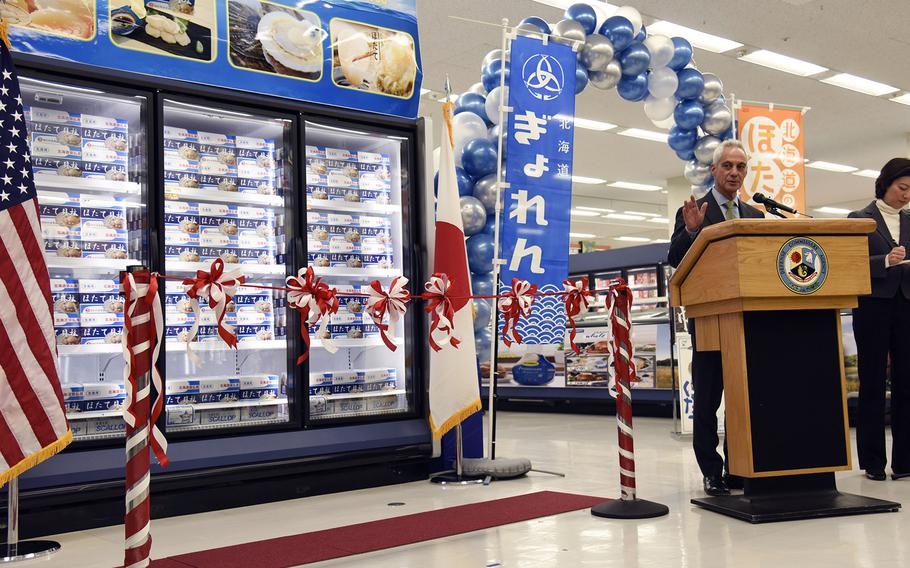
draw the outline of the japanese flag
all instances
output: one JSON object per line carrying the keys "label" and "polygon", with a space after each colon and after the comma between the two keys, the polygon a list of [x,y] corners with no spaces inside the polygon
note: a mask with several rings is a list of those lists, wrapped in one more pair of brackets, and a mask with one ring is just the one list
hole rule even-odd
{"label": "japanese flag", "polygon": [[434,438],[439,439],[449,430],[481,408],[474,339],[472,305],[467,296],[471,295],[470,280],[455,169],[451,116],[454,105],[448,102],[444,106],[444,124],[440,150],[435,237],[434,273],[443,273],[448,275],[451,287],[448,295],[454,297],[454,328],[460,342],[456,348],[446,343],[440,351],[431,350],[430,358],[429,421]]}

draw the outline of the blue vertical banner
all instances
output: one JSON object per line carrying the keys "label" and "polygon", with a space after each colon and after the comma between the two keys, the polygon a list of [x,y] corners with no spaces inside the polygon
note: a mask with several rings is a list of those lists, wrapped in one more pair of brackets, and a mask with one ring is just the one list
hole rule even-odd
{"label": "blue vertical banner", "polygon": [[[511,44],[509,90],[509,112],[503,211],[501,222],[501,257],[505,263],[500,270],[501,289],[510,289],[513,277],[537,285],[539,292],[557,292],[563,289],[562,281],[567,278],[573,157],[576,68],[576,53],[566,45],[519,36]],[[518,330],[524,342],[530,344],[556,344],[564,341],[566,318],[559,296],[540,297],[534,304],[530,316],[519,321]]]}

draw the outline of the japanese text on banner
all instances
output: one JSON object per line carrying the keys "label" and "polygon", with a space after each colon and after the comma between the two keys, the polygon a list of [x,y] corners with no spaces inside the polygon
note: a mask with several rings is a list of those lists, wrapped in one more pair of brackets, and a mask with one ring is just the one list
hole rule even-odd
{"label": "japanese text on banner", "polygon": [[[509,118],[506,168],[501,240],[501,256],[505,262],[500,275],[502,287],[509,288],[514,277],[537,285],[539,292],[562,291],[562,281],[567,277],[573,154],[576,54],[570,47],[556,43],[543,44],[538,38],[518,37],[511,44],[509,104],[512,108]],[[541,297],[532,307],[530,316],[519,323],[518,331],[526,344],[559,344],[564,338],[566,320],[558,297]]]}

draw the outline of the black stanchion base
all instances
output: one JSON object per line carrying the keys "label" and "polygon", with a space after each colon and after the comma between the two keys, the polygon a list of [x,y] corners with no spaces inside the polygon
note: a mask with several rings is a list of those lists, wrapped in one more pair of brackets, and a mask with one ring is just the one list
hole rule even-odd
{"label": "black stanchion base", "polygon": [[639,519],[652,518],[667,515],[670,509],[665,505],[645,500],[638,499],[628,500],[617,499],[598,504],[591,508],[591,514],[598,517],[620,519]]}
{"label": "black stanchion base", "polygon": [[485,479],[485,476],[458,475],[456,472],[445,472],[433,476],[429,479],[432,483],[443,484],[460,484],[464,485],[469,484],[483,483]]}
{"label": "black stanchion base", "polygon": [[901,503],[838,492],[833,473],[770,477],[745,479],[745,493],[741,495],[720,496],[691,499],[692,503],[709,510],[755,524],[759,523],[899,511]]}
{"label": "black stanchion base", "polygon": [[46,540],[31,540],[27,541],[22,541],[12,547],[7,544],[0,544],[0,563],[8,563],[48,557],[58,551],[62,547],[58,542]]}

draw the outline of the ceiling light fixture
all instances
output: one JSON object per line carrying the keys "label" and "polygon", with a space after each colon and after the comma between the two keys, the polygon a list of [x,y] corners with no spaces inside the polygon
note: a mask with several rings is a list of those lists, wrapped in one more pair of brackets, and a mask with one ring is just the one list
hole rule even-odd
{"label": "ceiling light fixture", "polygon": [[[618,8],[618,7],[605,2],[597,1],[589,1],[588,4],[598,13],[599,21],[606,19],[606,17],[612,15]],[[577,0],[534,0],[535,2],[556,8],[565,9],[574,4],[577,3]]]}
{"label": "ceiling light fixture", "polygon": [[758,50],[740,57],[740,60],[803,77],[807,77],[828,71],[827,68],[808,62],[766,50]]}
{"label": "ceiling light fixture", "polygon": [[864,169],[859,171],[852,172],[852,176],[853,175],[870,178],[874,179],[878,178],[880,174],[879,170]]}
{"label": "ceiling light fixture", "polygon": [[821,80],[821,82],[854,91],[873,96],[880,96],[898,91],[897,87],[874,81],[846,73],[840,73]]}
{"label": "ceiling light fixture", "polygon": [[642,191],[657,191],[663,189],[661,186],[622,181],[617,181],[607,184],[607,185],[615,188]]}
{"label": "ceiling light fixture", "polygon": [[840,208],[824,206],[825,207],[821,207],[815,208],[816,213],[817,212],[836,215],[845,215],[851,212],[851,210]]}
{"label": "ceiling light fixture", "polygon": [[632,215],[616,213],[612,213],[603,216],[604,218],[616,220],[636,221],[640,221],[645,220],[645,217],[640,216],[636,215]]}
{"label": "ceiling light fixture", "polygon": [[593,211],[586,211],[574,209],[569,211],[571,216],[586,217],[597,217],[601,214]]}
{"label": "ceiling light fixture", "polygon": [[648,218],[648,222],[664,224],[669,224],[670,220],[668,218],[664,217],[657,217],[649,219]]}
{"label": "ceiling light fixture", "polygon": [[906,93],[890,99],[890,101],[906,105],[910,105],[910,93]]}
{"label": "ceiling light fixture", "polygon": [[735,41],[689,28],[666,21],[657,21],[647,26],[647,31],[649,35],[655,34],[664,35],[668,37],[679,36],[685,38],[695,47],[716,53],[723,53],[743,46],[743,44]]}
{"label": "ceiling light fixture", "polygon": [[668,139],[668,133],[659,132],[636,128],[627,128],[617,133],[620,135],[656,142],[667,143]]}
{"label": "ceiling light fixture", "polygon": [[587,239],[592,238],[596,238],[597,236],[598,235],[587,233],[581,233],[571,232],[569,233],[570,237]]}
{"label": "ceiling light fixture", "polygon": [[612,209],[583,206],[576,206],[576,209],[599,212],[602,213],[613,213],[616,211]]}
{"label": "ceiling light fixture", "polygon": [[859,169],[852,166],[822,161],[814,161],[807,164],[806,167],[839,173],[849,173],[857,171]]}
{"label": "ceiling light fixture", "polygon": [[606,183],[606,180],[599,178],[592,177],[578,176],[573,175],[571,178],[572,182],[581,184],[596,185]]}
{"label": "ceiling light fixture", "polygon": [[575,127],[589,130],[600,131],[606,131],[614,129],[618,127],[618,125],[606,122],[578,117],[570,117],[562,115],[556,115],[556,118],[561,120],[563,119],[572,121]]}
{"label": "ceiling light fixture", "polygon": [[647,212],[631,211],[624,211],[623,213],[630,215],[634,215],[648,217],[661,217],[661,215],[659,214]]}
{"label": "ceiling light fixture", "polygon": [[649,242],[652,240],[646,237],[626,236],[620,236],[618,237],[614,237],[614,240],[620,241],[635,242]]}

